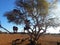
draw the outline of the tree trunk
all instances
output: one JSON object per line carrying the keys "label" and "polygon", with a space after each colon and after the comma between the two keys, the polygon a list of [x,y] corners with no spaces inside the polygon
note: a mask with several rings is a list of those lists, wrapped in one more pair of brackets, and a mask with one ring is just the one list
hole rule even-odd
{"label": "tree trunk", "polygon": [[27,45],[37,45],[38,44],[36,40],[32,39],[34,40],[30,39],[29,41],[31,42]]}

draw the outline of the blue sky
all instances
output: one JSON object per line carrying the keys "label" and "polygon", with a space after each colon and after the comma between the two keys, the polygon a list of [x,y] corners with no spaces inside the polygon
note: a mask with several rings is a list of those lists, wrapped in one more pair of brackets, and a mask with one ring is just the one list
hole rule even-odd
{"label": "blue sky", "polygon": [[[15,0],[0,0],[0,19],[2,26],[9,30],[10,32],[14,31],[12,30],[14,25],[15,27],[16,25],[12,23],[8,23],[8,19],[7,21],[6,17],[3,16],[5,12],[12,10],[14,7],[15,9],[15,2],[14,4]],[[56,15],[59,15],[60,14],[59,10],[60,12],[60,2],[56,5],[58,5],[56,11]],[[24,30],[20,30],[23,28],[18,25],[17,27],[20,29],[18,31],[22,31]],[[54,28],[53,30],[52,27],[49,32],[52,32],[54,31]],[[0,28],[0,31],[4,31],[4,30]],[[57,31],[55,29],[55,32],[57,32],[58,33],[58,29]],[[60,28],[58,28],[59,30]],[[57,13],[57,11],[58,11],[58,12]],[[51,30],[52,29],[52,31]]]}
{"label": "blue sky", "polygon": [[[8,19],[7,21],[6,17],[3,16],[5,12],[12,10],[14,7],[15,9],[15,3],[14,5],[15,0],[0,0],[0,17],[1,25],[5,28],[9,30],[10,32],[14,31],[12,30],[14,25],[15,27],[16,25],[12,23],[8,23]],[[0,30],[0,31],[4,31],[1,27]],[[20,28],[22,28],[18,26],[20,25],[16,26]],[[20,30],[19,29],[19,31],[20,31]]]}
{"label": "blue sky", "polygon": [[[7,23],[7,21],[6,17],[3,16],[5,12],[10,10],[14,8],[14,0],[0,0],[0,19],[2,26],[6,28],[7,29],[11,30],[12,26],[12,24]],[[1,29],[0,30],[4,31],[5,30]]]}

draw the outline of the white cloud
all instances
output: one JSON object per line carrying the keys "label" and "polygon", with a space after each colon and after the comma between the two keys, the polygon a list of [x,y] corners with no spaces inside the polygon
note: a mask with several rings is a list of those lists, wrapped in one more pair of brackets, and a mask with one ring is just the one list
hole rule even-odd
{"label": "white cloud", "polygon": [[[60,3],[59,2],[55,5],[57,5],[55,9],[53,9],[53,13],[55,14],[54,17],[56,17],[60,19]],[[55,28],[57,29],[49,28],[47,32],[47,33],[60,33],[59,31],[60,29],[60,27]],[[60,21],[60,20],[59,19],[59,21]]]}

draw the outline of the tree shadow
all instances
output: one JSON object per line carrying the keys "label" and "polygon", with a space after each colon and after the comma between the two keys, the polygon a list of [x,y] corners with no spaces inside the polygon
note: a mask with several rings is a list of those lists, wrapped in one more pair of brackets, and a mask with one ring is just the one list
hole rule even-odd
{"label": "tree shadow", "polygon": [[24,38],[26,39],[16,39],[12,41],[12,45],[22,45],[24,41],[25,42],[27,39],[29,42],[29,43],[25,45],[41,45],[41,43],[34,43],[36,42],[28,38]]}

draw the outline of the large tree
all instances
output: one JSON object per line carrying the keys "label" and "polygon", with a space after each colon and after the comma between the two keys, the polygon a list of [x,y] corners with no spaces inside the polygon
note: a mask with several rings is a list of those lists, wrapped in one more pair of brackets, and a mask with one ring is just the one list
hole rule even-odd
{"label": "large tree", "polygon": [[[55,1],[53,0],[53,2],[50,2],[46,0],[16,0],[15,4],[16,2],[16,8],[10,11],[5,13],[4,16],[6,16],[9,22],[12,22],[16,24],[21,24],[26,26],[22,28],[24,28],[24,30],[26,30],[31,39],[34,43],[35,45],[37,42],[37,41],[41,35],[45,33],[48,27],[52,26],[55,27],[59,26],[60,23],[56,23],[56,19],[58,18],[53,17],[55,18],[50,17],[50,13],[54,7],[54,6],[56,2],[56,0]],[[52,14],[52,16],[53,16],[53,15]],[[54,22],[53,23],[53,21],[54,21]]]}

